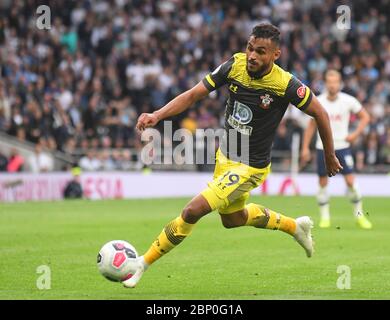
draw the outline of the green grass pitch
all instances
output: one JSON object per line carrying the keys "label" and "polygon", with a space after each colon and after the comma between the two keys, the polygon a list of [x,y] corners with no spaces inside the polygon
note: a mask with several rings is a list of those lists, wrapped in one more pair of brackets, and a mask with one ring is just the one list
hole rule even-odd
{"label": "green grass pitch", "polygon": [[[306,258],[303,249],[289,236],[281,232],[245,227],[227,230],[222,227],[218,214],[212,213],[201,220],[192,233],[183,243],[151,267],[135,289],[125,289],[118,283],[109,282],[97,272],[96,257],[101,246],[109,240],[122,239],[131,242],[141,254],[146,250],[166,223],[175,218],[189,199],[185,198],[168,199],[94,201],[79,201],[36,203],[0,204],[0,299],[235,299],[390,299],[390,279],[387,274],[390,260],[390,198],[364,198],[364,207],[374,225],[374,229],[368,231],[357,228],[352,217],[352,208],[347,198],[331,198],[332,227],[326,231],[315,227],[313,233],[316,244],[316,252],[311,259]],[[259,203],[290,216],[311,215],[317,224],[318,211],[314,197],[252,197],[251,202]],[[41,290],[37,288],[38,273],[37,268],[41,265],[48,265],[51,271],[51,290]],[[342,274],[336,273],[339,265],[348,265],[351,271],[351,289],[337,289],[336,283]]]}

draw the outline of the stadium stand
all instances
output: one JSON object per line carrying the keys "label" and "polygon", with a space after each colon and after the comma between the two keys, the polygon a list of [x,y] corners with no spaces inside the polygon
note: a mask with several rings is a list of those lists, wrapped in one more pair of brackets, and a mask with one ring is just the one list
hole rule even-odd
{"label": "stadium stand", "polygon": [[[344,79],[344,91],[357,97],[372,116],[370,126],[353,148],[358,172],[389,172],[390,162],[390,34],[390,1],[347,1],[352,10],[354,29],[342,30],[335,27],[337,1],[327,0],[325,6],[322,0],[307,1],[275,0],[250,1],[246,0],[213,1],[205,0],[182,1],[120,0],[44,1],[50,6],[52,17],[50,30],[39,30],[36,26],[36,8],[40,1],[4,1],[0,3],[0,131],[40,146],[48,152],[61,152],[74,157],[71,165],[79,163],[86,170],[137,170],[142,168],[137,159],[141,144],[134,127],[138,113],[153,111],[181,92],[191,87],[233,53],[243,50],[249,33],[255,23],[269,21],[279,26],[283,34],[282,56],[278,63],[301,79],[317,93],[323,90],[322,73],[329,68],[336,68],[342,72]],[[204,100],[184,114],[175,118],[174,128],[185,127],[192,131],[198,128],[219,128],[222,123],[226,93],[226,88]],[[302,114],[289,110],[275,140],[274,171],[288,168],[292,132],[301,133],[306,122]],[[11,161],[2,154],[0,170],[7,170],[6,161]]]}

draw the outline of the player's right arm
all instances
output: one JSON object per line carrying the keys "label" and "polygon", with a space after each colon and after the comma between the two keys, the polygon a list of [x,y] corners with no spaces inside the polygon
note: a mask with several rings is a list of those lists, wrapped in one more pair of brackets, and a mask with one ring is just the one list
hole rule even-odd
{"label": "player's right arm", "polygon": [[162,108],[152,113],[144,113],[139,116],[136,128],[141,131],[148,127],[153,127],[160,121],[172,116],[179,114],[184,111],[197,101],[207,96],[210,92],[219,88],[228,82],[228,75],[234,61],[234,57],[231,57],[229,60],[223,63],[215,69],[212,73],[208,74],[205,78],[192,88],[181,94],[172,100]]}
{"label": "player's right arm", "polygon": [[167,118],[181,113],[191,106],[191,105],[208,95],[210,91],[206,87],[202,81],[196,85],[192,88],[184,92],[176,97],[163,107],[156,111],[152,113],[142,113],[138,119],[136,126],[138,130],[142,131],[146,128],[155,126],[158,122]]}

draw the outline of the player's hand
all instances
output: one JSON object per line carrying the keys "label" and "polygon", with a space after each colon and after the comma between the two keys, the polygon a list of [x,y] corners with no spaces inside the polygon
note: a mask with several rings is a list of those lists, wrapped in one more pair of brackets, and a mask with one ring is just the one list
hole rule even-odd
{"label": "player's hand", "polygon": [[348,135],[345,140],[350,143],[352,144],[353,143],[357,140],[358,136],[357,134],[353,133],[352,133]]}
{"label": "player's hand", "polygon": [[325,154],[325,162],[327,170],[327,173],[329,177],[335,176],[336,174],[340,172],[343,168],[340,163],[335,154]]}
{"label": "player's hand", "polygon": [[136,125],[136,129],[137,129],[140,131],[142,131],[149,127],[154,127],[159,121],[160,120],[155,113],[142,113],[139,117]]}
{"label": "player's hand", "polygon": [[300,159],[300,166],[303,167],[311,160],[311,154],[310,149],[306,148],[304,148],[301,150]]}

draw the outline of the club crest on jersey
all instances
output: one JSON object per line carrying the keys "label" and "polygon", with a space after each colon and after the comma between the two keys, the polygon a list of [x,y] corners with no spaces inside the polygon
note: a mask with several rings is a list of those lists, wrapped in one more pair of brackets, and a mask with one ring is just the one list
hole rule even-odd
{"label": "club crest on jersey", "polygon": [[297,93],[298,97],[302,99],[303,98],[305,97],[306,91],[306,87],[303,85],[301,86],[297,89]]}
{"label": "club crest on jersey", "polygon": [[261,108],[266,110],[270,108],[270,104],[274,101],[273,100],[270,96],[269,94],[265,94],[260,97],[261,101],[260,106]]}

